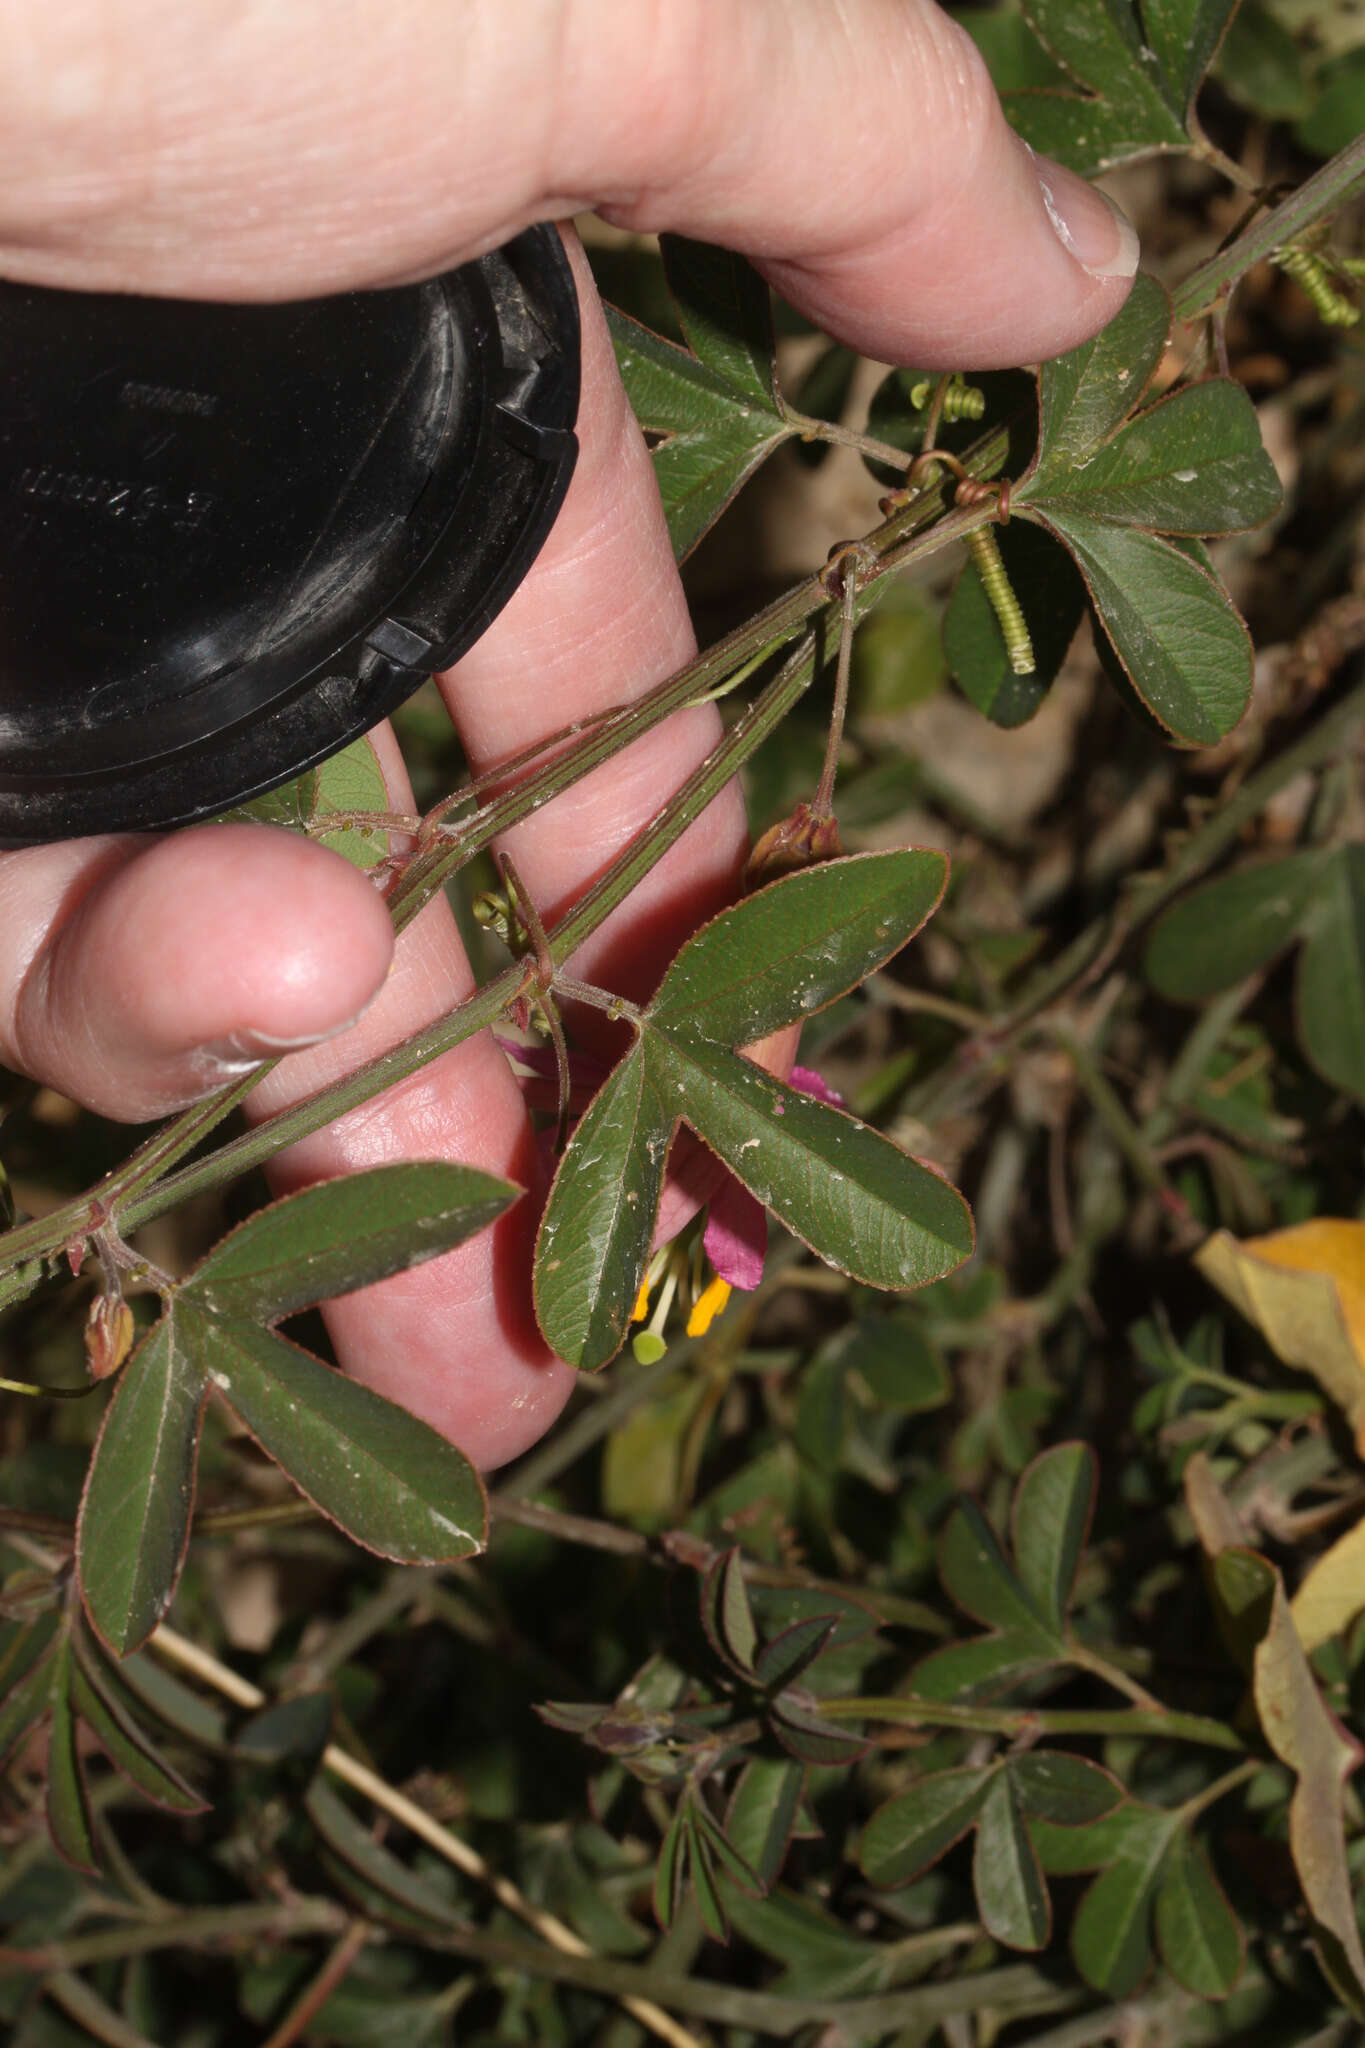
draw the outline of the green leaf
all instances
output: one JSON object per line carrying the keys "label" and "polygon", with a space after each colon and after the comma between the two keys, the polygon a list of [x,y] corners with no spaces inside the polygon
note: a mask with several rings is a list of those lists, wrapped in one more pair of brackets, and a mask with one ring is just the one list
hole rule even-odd
{"label": "green leaf", "polygon": [[79,1512],[76,1559],[82,1599],[97,1633],[116,1655],[125,1656],[151,1633],[171,1601],[188,1541],[199,1430],[207,1379],[178,1311],[171,1307],[123,1366],[97,1440]]}
{"label": "green leaf", "polygon": [[1172,543],[1144,531],[1123,529],[1051,503],[1042,520],[1073,553],[1118,660],[1147,709],[1180,741],[1207,746],[1225,735],[1238,722],[1249,700],[1252,669],[1251,643],[1245,626],[1215,579]]}
{"label": "green leaf", "polygon": [[237,1730],[232,1745],[235,1756],[255,1765],[276,1768],[288,1764],[303,1764],[310,1779],[332,1737],[333,1699],[329,1690],[296,1693],[270,1703],[252,1715]]}
{"label": "green leaf", "polygon": [[1033,147],[1088,175],[1155,151],[1189,147],[1186,122],[1193,99],[1236,0],[1145,0],[1141,18],[1131,0],[1027,0],[1025,15],[1049,53],[1061,63],[1082,91],[1041,90],[1006,93],[1006,108],[1015,127]]}
{"label": "green leaf", "polygon": [[1268,963],[1291,942],[1323,886],[1329,856],[1313,849],[1234,870],[1193,891],[1159,921],[1148,942],[1144,964],[1148,979],[1161,995],[1180,1001],[1196,1001],[1231,987]]}
{"label": "green leaf", "polygon": [[1082,459],[1049,457],[1018,489],[1015,506],[1078,514],[1122,525],[1146,526],[1169,534],[1206,535],[1253,528],[1273,516],[1281,501],[1280,484],[1262,442],[1255,411],[1243,390],[1226,379],[1215,378],[1174,393],[1138,415]]}
{"label": "green leaf", "polygon": [[643,430],[662,438],[653,450],[653,462],[676,559],[683,560],[723,511],[745,480],[793,430],[783,415],[727,381],[725,377],[624,314],[607,307],[608,326],[628,398]]}
{"label": "green leaf", "polygon": [[88,1659],[78,1651],[71,1673],[71,1700],[81,1720],[88,1726],[115,1767],[147,1798],[171,1811],[187,1814],[205,1811],[208,1804],[158,1751],[131,1709],[129,1694],[121,1683],[117,1669],[93,1653]]}
{"label": "green leaf", "polygon": [[151,1655],[136,1652],[120,1661],[117,1668],[121,1683],[137,1702],[165,1725],[196,1746],[219,1749],[229,1743],[227,1712],[183,1683]]}
{"label": "green leaf", "polygon": [[970,1252],[973,1240],[970,1212],[954,1188],[880,1135],[833,1108],[780,1083],[734,1053],[703,1041],[679,1040],[657,1028],[648,1029],[648,1066],[660,1099],[675,1101],[688,1124],[756,1197],[821,1258],[869,1285],[895,1290],[916,1287],[952,1271]]}
{"label": "green leaf", "polygon": [[985,1625],[1050,1635],[1043,1612],[1023,1584],[1007,1558],[991,1526],[975,1502],[964,1499],[948,1519],[940,1548],[939,1571],[944,1590],[962,1610]]}
{"label": "green leaf", "polygon": [[648,1018],[675,1039],[702,1037],[730,1046],[745,1044],[823,1008],[862,982],[910,940],[936,908],[946,887],[947,860],[940,852],[911,850],[865,854],[818,864],[774,881],[718,915],[685,942],[650,1003]]}
{"label": "green leaf", "polygon": [[866,1824],[859,1852],[859,1865],[871,1883],[885,1889],[910,1883],[940,1858],[974,1826],[998,1774],[996,1766],[945,1771],[926,1776],[881,1807]]}
{"label": "green leaf", "polygon": [[737,1545],[723,1553],[707,1571],[701,1587],[701,1614],[706,1633],[717,1653],[728,1663],[746,1675],[752,1674],[754,1656],[758,1646],[758,1635],[744,1580],[743,1556]]}
{"label": "green leaf", "polygon": [[679,1505],[686,1492],[688,1450],[699,1408],[706,1402],[706,1382],[698,1376],[667,1382],[655,1395],[639,1403],[609,1435],[603,1449],[600,1481],[602,1510],[611,1518],[644,1530],[661,1530],[673,1525],[682,1511]]}
{"label": "green leaf", "polygon": [[[1306,59],[1290,31],[1261,0],[1242,0],[1219,50],[1214,70],[1221,86],[1240,105],[1271,120],[1294,120],[1306,112],[1313,96]],[[1359,133],[1359,121],[1350,133]]]}
{"label": "green leaf", "polygon": [[1295,125],[1295,141],[1315,156],[1328,157],[1351,145],[1365,129],[1365,45],[1340,52],[1323,65],[1318,74],[1319,89],[1304,117]]}
{"label": "green leaf", "polygon": [[387,812],[391,806],[378,756],[370,739],[364,735],[326,761],[289,782],[224,814],[229,821],[261,822],[288,827],[315,838],[363,870],[377,865],[389,853],[388,834],[378,827],[328,824],[341,812]]}
{"label": "green leaf", "polygon": [[48,1635],[48,1648],[13,1683],[0,1701],[0,1768],[4,1765],[20,1742],[48,1711],[59,1666]]}
{"label": "green leaf", "polygon": [[1098,1466],[1092,1449],[1083,1443],[1063,1443],[1043,1453],[1028,1466],[1017,1484],[1012,1511],[1012,1538],[1017,1571],[1022,1585],[1047,1624],[1058,1633],[1063,1629],[1081,1554],[1088,1534],[1098,1485]]}
{"label": "green leaf", "polygon": [[792,1429],[792,1440],[800,1455],[822,1473],[833,1474],[842,1466],[848,1435],[849,1412],[843,1359],[835,1352],[817,1356],[803,1376]]}
{"label": "green leaf", "polygon": [[1365,1102],[1365,847],[1352,844],[1339,849],[1323,877],[1308,936],[1298,962],[1296,996],[1298,1035],[1306,1057],[1323,1078],[1359,1102]]}
{"label": "green leaf", "polygon": [[750,403],[782,414],[776,382],[771,304],[768,285],[745,259],[729,250],[664,233],[659,239],[665,274],[685,338],[695,357]]}
{"label": "green leaf", "polygon": [[1148,43],[1160,66],[1168,97],[1177,110],[1188,116],[1201,82],[1213,61],[1239,0],[1142,0],[1141,15]]}
{"label": "green leaf", "polygon": [[1122,1798],[1108,1810],[1089,1823],[1059,1825],[1039,1812],[1032,1817],[1031,1830],[1043,1869],[1049,1874],[1074,1875],[1099,1869],[1115,1861],[1135,1832],[1144,1839],[1153,1810]]}
{"label": "green leaf", "polygon": [[1085,1893],[1072,1924],[1072,1951],[1080,1972],[1098,1990],[1115,1999],[1126,1999],[1137,1989],[1151,1961],[1150,1927],[1151,1913],[1167,1852],[1180,1827],[1179,1816],[1129,1803],[1114,1816],[1117,1839],[1113,1859]]}
{"label": "green leaf", "polygon": [[995,1631],[984,1636],[952,1644],[927,1656],[915,1669],[915,1695],[928,1699],[945,1701],[989,1699],[1043,1669],[1064,1660],[1061,1647],[1037,1628]]}
{"label": "green leaf", "polygon": [[827,1722],[819,1715],[817,1699],[799,1689],[793,1688],[778,1694],[771,1704],[772,1731],[788,1753],[802,1762],[822,1766],[845,1767],[861,1758],[868,1748],[867,1739],[854,1733],[844,1725]]}
{"label": "green leaf", "polygon": [[864,1642],[877,1631],[878,1615],[869,1608],[820,1586],[775,1586],[753,1585],[750,1593],[761,1631],[767,1637],[775,1636],[802,1621],[814,1619],[836,1623],[828,1646],[834,1650],[856,1642]]}
{"label": "green leaf", "polygon": [[547,1340],[558,1356],[581,1369],[596,1370],[621,1348],[646,1266],[659,1203],[668,1148],[679,1110],[664,1101],[655,1067],[638,1039],[598,1092],[573,1133],[557,1170],[539,1232],[535,1257],[534,1296],[536,1315]]}
{"label": "green leaf", "polygon": [[719,1893],[709,1841],[701,1831],[696,1809],[691,1806],[684,1810],[689,1852],[689,1876],[693,1898],[703,1927],[711,1938],[721,1944],[729,1941],[729,1924],[724,1904]]}
{"label": "green leaf", "polygon": [[47,1762],[46,1814],[53,1842],[62,1858],[78,1870],[95,1873],[100,1863],[93,1830],[88,1795],[81,1767],[70,1687],[72,1663],[68,1642],[58,1646],[53,1682],[52,1711]]}
{"label": "green leaf", "polygon": [[1080,1828],[1114,1811],[1125,1798],[1123,1787],[1111,1773],[1083,1758],[1056,1751],[1034,1749],[1010,1757],[1008,1764],[1019,1800],[1026,1814],[1057,1826]]}
{"label": "green leaf", "polygon": [[1217,1881],[1204,1849],[1183,1832],[1174,1842],[1165,1862],[1155,1908],[1156,1938],[1163,1962],[1179,1984],[1196,1996],[1209,1999],[1225,1999],[1235,1987],[1245,1955],[1241,1927]]}
{"label": "green leaf", "polygon": [[957,579],[942,621],[945,657],[960,688],[977,709],[1003,729],[1019,727],[1035,714],[1061,667],[1086,608],[1086,589],[1066,550],[1036,525],[1020,521],[996,530],[1003,565],[1023,611],[1035,658],[1034,671],[1022,676],[1014,673],[1001,629],[975,565],[968,560]]}
{"label": "green leaf", "polygon": [[766,1690],[780,1689],[791,1684],[823,1654],[839,1624],[838,1616],[815,1615],[795,1623],[763,1644],[755,1660],[755,1676]]}
{"label": "green leaf", "polygon": [[983,8],[974,6],[955,12],[955,17],[981,50],[998,91],[1005,92],[1040,86],[1067,86],[1067,77],[1038,41],[1021,14],[1007,4]]}
{"label": "green leaf", "polygon": [[228,1405],[306,1496],[358,1543],[380,1555],[407,1564],[444,1564],[469,1555],[483,1547],[487,1509],[477,1474],[461,1452],[424,1423],[275,1334],[248,1323],[211,1317],[182,1299],[178,1312],[187,1344]]}
{"label": "green leaf", "polygon": [[324,1842],[345,1862],[379,1892],[418,1915],[444,1926],[454,1917],[449,1903],[386,1848],[363,1826],[322,1776],[311,1784],[303,1802],[309,1817]]}
{"label": "green leaf", "polygon": [[952,1396],[952,1380],[944,1360],[917,1324],[895,1314],[865,1318],[856,1323],[840,1359],[846,1374],[856,1374],[879,1408],[896,1415],[923,1413],[944,1406]]}
{"label": "green leaf", "polygon": [[1065,1602],[1088,1521],[1092,1471],[1077,1454],[1084,1447],[1064,1445],[1036,1460],[1021,1479],[1015,1501],[1023,1503],[1017,1530],[1028,1557],[1028,1583],[1006,1557],[988,1521],[974,1502],[965,1499],[948,1519],[940,1547],[939,1572],[944,1589],[960,1608],[992,1629],[986,1637],[952,1643],[924,1658],[915,1670],[915,1693],[934,1699],[988,1697],[1049,1666],[1068,1661],[1069,1649],[1064,1628]]}
{"label": "green leaf", "polygon": [[736,1892],[728,1898],[730,1919],[753,1947],[785,1965],[783,1974],[766,1988],[778,1996],[813,1999],[848,1998],[890,1987],[918,1973],[902,1942],[873,1942],[852,1934],[830,1914],[803,1898],[784,1890],[758,1901]]}
{"label": "green leaf", "polygon": [[665,1929],[671,1926],[681,1899],[682,1884],[686,1871],[690,1838],[686,1825],[686,1808],[680,1806],[670,1822],[661,1845],[653,1890],[653,1908],[660,1926]]}
{"label": "green leaf", "polygon": [[725,1835],[756,1877],[763,1892],[776,1882],[782,1868],[800,1811],[806,1783],[806,1769],[794,1759],[753,1757],[745,1763],[732,1792],[725,1820]]}
{"label": "green leaf", "polygon": [[980,1809],[973,1863],[974,1888],[983,1925],[993,1938],[1013,1949],[1032,1951],[1045,1947],[1051,1932],[1051,1903],[1038,1859],[1028,1834],[1012,1773],[1004,1768],[995,1775]]}
{"label": "green leaf", "polygon": [[386,1165],[322,1182],[261,1209],[219,1242],[182,1286],[181,1298],[220,1316],[274,1322],[325,1299],[360,1288],[448,1251],[490,1225],[521,1193],[509,1182],[466,1166],[441,1163]]}
{"label": "green leaf", "polygon": [[764,1887],[739,1848],[727,1836],[698,1797],[692,1805],[692,1821],[694,1838],[705,1850],[708,1863],[724,1875],[730,1884],[751,1896],[761,1896]]}
{"label": "green leaf", "polygon": [[1034,465],[1028,477],[1017,486],[1015,497],[1020,501],[1039,470],[1065,477],[1071,466],[1087,458],[1112,435],[1141,402],[1170,338],[1172,319],[1170,296],[1155,279],[1139,274],[1123,307],[1099,334],[1065,354],[1045,362],[1039,370],[1039,433]]}

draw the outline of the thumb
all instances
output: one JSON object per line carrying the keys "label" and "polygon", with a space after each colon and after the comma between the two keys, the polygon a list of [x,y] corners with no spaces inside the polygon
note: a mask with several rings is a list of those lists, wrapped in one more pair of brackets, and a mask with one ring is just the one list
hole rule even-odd
{"label": "thumb", "polygon": [[1138,259],[1133,232],[1100,195],[1063,169],[1035,160],[1009,128],[974,44],[929,0],[686,0],[644,7],[627,0],[402,0],[296,0],[250,8],[228,0],[70,0],[58,9],[0,0],[6,62],[0,74],[0,274],[51,284],[239,299],[295,296],[423,275],[484,250],[532,221],[593,207],[626,227],[676,229],[744,251],[819,325],[871,355],[926,366],[986,367],[1046,358],[1095,332],[1121,304]]}
{"label": "thumb", "polygon": [[[640,161],[640,188],[625,199],[600,198],[597,208],[611,223],[637,229],[670,228],[750,254],[782,294],[828,332],[874,357],[926,367],[990,368],[1045,359],[1074,346],[1104,325],[1123,303],[1139,260],[1137,233],[1110,199],[1061,165],[1036,156],[1010,127],[976,45],[932,0],[745,0],[712,0],[683,9],[698,32],[674,71],[675,89],[691,109],[680,141],[660,122],[634,138]],[[621,94],[619,48],[602,66]],[[625,125],[628,135],[647,119],[647,98]],[[634,60],[645,77],[656,52]]]}

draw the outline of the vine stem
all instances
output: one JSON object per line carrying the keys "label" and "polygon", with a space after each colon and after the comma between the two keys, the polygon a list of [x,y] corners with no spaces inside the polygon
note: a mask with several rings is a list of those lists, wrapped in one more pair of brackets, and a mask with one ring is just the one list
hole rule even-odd
{"label": "vine stem", "polygon": [[859,550],[855,543],[843,555],[838,572],[842,580],[839,615],[839,638],[832,708],[821,775],[812,806],[813,815],[819,821],[833,818],[833,798],[848,703],[853,643],[857,621]]}
{"label": "vine stem", "polygon": [[1002,1709],[942,1703],[904,1696],[818,1700],[817,1709],[821,1719],[882,1721],[903,1726],[955,1727],[1007,1736],[1013,1739],[1051,1735],[1138,1736],[1195,1743],[1206,1747],[1244,1753],[1247,1746],[1229,1725],[1206,1717],[1167,1710],[1121,1709],[1071,1710],[1041,1709]]}
{"label": "vine stem", "polygon": [[[510,1879],[493,1869],[479,1853],[379,1775],[334,1743],[323,1751],[322,1765],[410,1830],[464,1874],[485,1886],[497,1901],[563,1954],[586,1958],[592,1952],[568,1926],[526,1898]],[[150,1647],[240,1706],[253,1712],[266,1704],[267,1694],[208,1652],[163,1624],[150,1639]],[[638,2021],[672,2048],[702,2048],[697,2038],[651,2001],[627,1997],[621,2001]]]}
{"label": "vine stem", "polygon": [[849,447],[871,460],[900,471],[908,469],[912,456],[907,451],[862,431],[833,422],[807,416],[784,405],[784,415],[801,439]]}
{"label": "vine stem", "polygon": [[1225,302],[1242,276],[1284,243],[1290,242],[1307,228],[1335,213],[1365,185],[1365,136],[1358,136],[1302,185],[1194,271],[1173,294],[1176,319],[1186,322]]}
{"label": "vine stem", "polygon": [[1123,1694],[1142,1710],[1162,1714],[1166,1711],[1161,1701],[1138,1682],[1113,1663],[1073,1638],[1068,1642],[1068,1654],[1071,1662]]}

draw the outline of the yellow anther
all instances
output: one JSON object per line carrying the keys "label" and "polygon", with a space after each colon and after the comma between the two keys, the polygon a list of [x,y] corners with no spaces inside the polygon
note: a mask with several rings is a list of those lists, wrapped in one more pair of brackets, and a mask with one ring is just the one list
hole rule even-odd
{"label": "yellow anther", "polygon": [[649,1315],[650,1289],[648,1275],[641,1282],[631,1316],[631,1322],[643,1322]]}
{"label": "yellow anther", "polygon": [[705,1289],[694,1304],[689,1315],[686,1327],[687,1337],[697,1337],[705,1334],[716,1317],[724,1311],[731,1293],[731,1285],[717,1275]]}

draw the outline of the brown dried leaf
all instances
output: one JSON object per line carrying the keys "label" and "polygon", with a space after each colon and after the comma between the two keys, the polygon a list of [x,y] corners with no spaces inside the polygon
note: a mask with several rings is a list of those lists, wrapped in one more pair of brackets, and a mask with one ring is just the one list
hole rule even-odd
{"label": "brown dried leaf", "polygon": [[1365,1754],[1326,1707],[1311,1671],[1280,1577],[1276,1574],[1267,1628],[1254,1656],[1253,1689],[1262,1728],[1273,1751],[1298,1777],[1289,1812],[1290,1848],[1310,1912],[1318,1925],[1320,1960],[1336,1991],[1358,2016],[1365,2012],[1365,1954],[1358,1927],[1347,1860],[1342,1808],[1344,1785]]}
{"label": "brown dried leaf", "polygon": [[1365,1425],[1365,1222],[1322,1218],[1268,1235],[1239,1242],[1225,1231],[1214,1232],[1194,1257],[1201,1271],[1258,1329],[1283,1362],[1312,1374],[1356,1431],[1359,1444]]}
{"label": "brown dried leaf", "polygon": [[1315,1562],[1292,1599],[1291,1608],[1295,1626],[1305,1649],[1310,1652],[1332,1636],[1343,1631],[1365,1606],[1365,1518]]}

